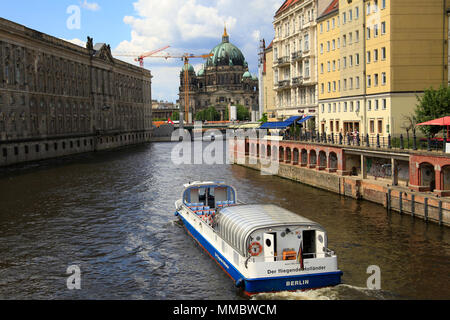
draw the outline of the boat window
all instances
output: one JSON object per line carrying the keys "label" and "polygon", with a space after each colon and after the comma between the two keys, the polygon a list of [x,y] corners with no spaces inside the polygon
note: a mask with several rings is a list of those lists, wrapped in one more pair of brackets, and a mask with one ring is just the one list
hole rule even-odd
{"label": "boat window", "polygon": [[203,204],[206,204],[207,191],[206,188],[199,188],[198,191],[199,197],[199,201],[197,201]]}

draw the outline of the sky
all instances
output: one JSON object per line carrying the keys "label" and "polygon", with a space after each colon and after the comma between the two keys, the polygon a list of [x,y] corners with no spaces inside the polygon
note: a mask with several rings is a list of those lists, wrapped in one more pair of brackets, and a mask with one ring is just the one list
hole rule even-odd
{"label": "sky", "polygon": [[[258,75],[258,49],[260,39],[265,39],[267,46],[274,38],[273,15],[285,0],[110,0],[23,0],[19,3],[14,1],[2,0],[0,16],[44,33],[84,46],[88,35],[94,39],[94,43],[101,42],[110,44],[113,53],[143,53],[167,46],[171,46],[160,54],[180,55],[185,53],[208,54],[222,39],[223,30],[225,24],[232,43],[241,49],[249,65],[250,73]],[[152,99],[174,102],[178,99],[179,77],[183,62],[178,59],[147,58],[145,62],[145,68],[151,70],[153,76],[152,83]],[[198,72],[205,61],[201,59],[192,59],[191,63]],[[118,58],[137,65],[132,58],[116,56]]]}

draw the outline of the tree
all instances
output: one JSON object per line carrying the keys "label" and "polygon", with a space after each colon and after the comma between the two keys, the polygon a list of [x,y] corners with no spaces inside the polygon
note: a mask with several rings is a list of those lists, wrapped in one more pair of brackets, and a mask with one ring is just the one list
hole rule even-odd
{"label": "tree", "polygon": [[267,113],[265,113],[264,112],[263,117],[258,121],[264,123],[268,122],[268,120]]}
{"label": "tree", "polygon": [[236,106],[237,110],[237,119],[240,121],[246,121],[250,120],[250,113],[248,109],[244,106],[242,105],[238,105]]}
{"label": "tree", "polygon": [[180,115],[178,111],[176,111],[172,113],[172,115],[171,120],[174,121],[179,121],[180,117]]}
{"label": "tree", "polygon": [[[450,87],[442,85],[437,91],[432,88],[425,90],[425,91],[422,97],[417,96],[418,103],[417,107],[415,111],[415,118],[417,123],[421,123],[429,121],[435,119],[450,115]],[[435,136],[438,132],[442,130],[442,127],[438,126],[420,126],[421,131],[425,133],[428,136]]]}
{"label": "tree", "polygon": [[197,121],[219,121],[221,117],[220,113],[212,106],[197,113],[196,112],[195,119]]}

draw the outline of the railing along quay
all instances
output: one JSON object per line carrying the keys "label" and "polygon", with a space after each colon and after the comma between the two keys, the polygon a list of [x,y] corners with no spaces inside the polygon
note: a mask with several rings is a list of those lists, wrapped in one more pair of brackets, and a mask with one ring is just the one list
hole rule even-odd
{"label": "railing along quay", "polygon": [[429,138],[418,138],[414,133],[411,138],[408,133],[406,136],[402,134],[393,136],[389,134],[388,136],[374,135],[365,135],[346,133],[348,134],[327,134],[323,133],[321,134],[317,131],[307,131],[303,130],[296,134],[292,133],[288,133],[283,136],[285,140],[316,143],[328,144],[340,146],[348,146],[372,148],[383,149],[398,149],[402,150],[425,151],[432,152],[430,151],[446,152],[446,145],[442,139],[440,140]]}

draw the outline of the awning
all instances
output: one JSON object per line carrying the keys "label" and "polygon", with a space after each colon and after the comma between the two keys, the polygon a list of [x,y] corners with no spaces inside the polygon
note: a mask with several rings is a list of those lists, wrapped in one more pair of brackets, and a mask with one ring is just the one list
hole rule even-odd
{"label": "awning", "polygon": [[302,117],[300,116],[293,116],[288,119],[283,122],[285,123],[289,126],[295,123],[295,121],[296,121],[300,118]]}
{"label": "awning", "polygon": [[261,125],[260,129],[286,129],[289,125],[284,122],[267,122],[262,125]]}
{"label": "awning", "polygon": [[448,116],[441,118],[432,120],[430,121],[419,124],[416,125],[421,126],[450,126],[450,116]]}
{"label": "awning", "polygon": [[301,119],[302,120],[297,121],[297,124],[301,124],[307,121],[312,118],[314,117],[312,116],[307,116]]}

